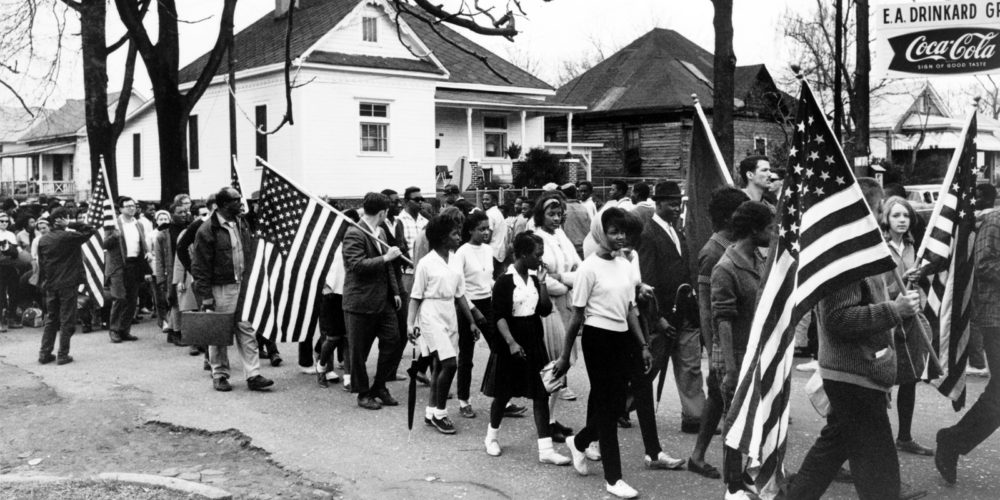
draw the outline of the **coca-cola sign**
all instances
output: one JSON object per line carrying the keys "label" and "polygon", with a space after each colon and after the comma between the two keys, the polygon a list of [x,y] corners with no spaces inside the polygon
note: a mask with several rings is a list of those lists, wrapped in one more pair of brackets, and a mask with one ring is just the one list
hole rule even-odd
{"label": "coca-cola sign", "polygon": [[1000,30],[980,27],[948,28],[909,32],[889,39],[893,54],[888,70],[916,74],[938,75],[975,73],[993,70],[1000,67],[1000,51],[997,46],[1000,41]]}

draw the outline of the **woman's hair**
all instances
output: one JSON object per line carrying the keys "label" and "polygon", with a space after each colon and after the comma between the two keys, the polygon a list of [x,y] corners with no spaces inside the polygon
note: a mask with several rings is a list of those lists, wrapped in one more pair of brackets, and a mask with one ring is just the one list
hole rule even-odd
{"label": "woman's hair", "polygon": [[546,209],[556,203],[565,214],[565,197],[561,192],[557,191],[544,192],[536,201],[535,200],[533,218],[536,227],[540,228],[544,226],[544,222]]}
{"label": "woman's hair", "polygon": [[903,206],[906,210],[910,218],[910,229],[912,229],[915,223],[917,215],[911,204],[906,200],[897,196],[891,196],[884,202],[882,212],[879,218],[880,225],[883,231],[889,231],[889,216],[892,209],[897,205]]}
{"label": "woman's hair", "polygon": [[446,217],[442,214],[435,217],[428,223],[425,230],[429,248],[434,249],[440,249],[448,240],[452,231],[458,227],[452,219]]}
{"label": "woman's hair", "polygon": [[755,201],[746,201],[737,208],[733,215],[732,227],[735,239],[742,239],[747,237],[757,231],[765,229],[773,219],[773,215],[769,207],[763,203]]}
{"label": "woman's hair", "polygon": [[534,253],[539,247],[545,246],[540,236],[531,231],[525,231],[515,236],[513,243],[513,249],[515,258],[520,258]]}
{"label": "woman's hair", "polygon": [[471,234],[482,221],[489,221],[489,218],[484,211],[476,211],[469,214],[465,219],[465,221],[462,227],[462,243],[467,242],[471,240]]}
{"label": "woman's hair", "polygon": [[628,223],[627,213],[621,209],[616,207],[612,207],[604,211],[601,215],[601,223],[605,233],[613,226],[623,232],[627,232],[629,228]]}
{"label": "woman's hair", "polygon": [[460,229],[464,226],[465,214],[458,208],[454,206],[446,208],[439,213],[438,216],[450,221],[451,221],[454,226]]}
{"label": "woman's hair", "polygon": [[730,186],[725,186],[717,189],[712,193],[708,208],[712,226],[714,231],[721,231],[729,228],[731,224],[731,218],[736,209],[744,202],[749,200],[747,194],[741,190]]}
{"label": "woman's hair", "polygon": [[623,229],[626,234],[626,245],[638,250],[641,245],[642,239],[642,235],[644,227],[643,220],[637,215],[631,212],[625,213],[624,225]]}

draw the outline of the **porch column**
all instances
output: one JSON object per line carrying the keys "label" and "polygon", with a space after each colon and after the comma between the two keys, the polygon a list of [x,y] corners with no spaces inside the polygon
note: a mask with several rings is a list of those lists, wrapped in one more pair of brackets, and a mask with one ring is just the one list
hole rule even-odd
{"label": "porch column", "polygon": [[[527,111],[523,110],[520,113],[521,126],[520,135],[522,154],[527,149],[525,144],[526,140],[526,117]],[[511,160],[517,160],[517,158],[511,158]]]}
{"label": "porch column", "polygon": [[572,154],[573,150],[573,145],[572,147],[573,139],[572,125],[573,119],[573,113],[571,112],[567,114],[567,152]]}
{"label": "porch column", "polygon": [[473,109],[470,107],[466,109],[467,121],[467,144],[468,148],[467,157],[467,161],[471,161],[474,157],[473,152]]}

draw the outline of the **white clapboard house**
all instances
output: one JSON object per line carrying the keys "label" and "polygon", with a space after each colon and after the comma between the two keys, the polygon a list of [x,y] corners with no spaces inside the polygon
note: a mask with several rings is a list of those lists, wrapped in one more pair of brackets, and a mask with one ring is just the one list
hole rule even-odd
{"label": "white clapboard house", "polygon": [[[390,188],[400,191],[411,184],[432,192],[449,176],[464,188],[471,182],[472,163],[477,163],[499,180],[509,179],[512,159],[505,157],[509,143],[521,144],[523,151],[544,146],[544,115],[566,115],[585,108],[546,100],[556,93],[552,87],[442,24],[435,27],[453,43],[443,39],[426,23],[410,15],[399,16],[399,30],[391,3],[383,0],[301,0],[293,18],[295,26],[291,50],[297,87],[293,93],[294,126],[286,126],[272,135],[257,135],[254,128],[273,129],[285,112],[284,62],[286,21],[281,11],[288,1],[277,0],[275,9],[235,35],[238,158],[245,191],[256,191],[261,174],[253,159],[259,155],[319,196],[361,197],[365,192]],[[192,112],[188,138],[191,195],[201,198],[229,183],[229,123],[225,63]],[[155,112],[152,101],[130,116],[117,149],[120,192],[139,199],[156,200],[160,192]],[[207,52],[179,72],[183,90],[191,87],[208,57]],[[459,47],[484,55],[510,81],[505,81]]]}

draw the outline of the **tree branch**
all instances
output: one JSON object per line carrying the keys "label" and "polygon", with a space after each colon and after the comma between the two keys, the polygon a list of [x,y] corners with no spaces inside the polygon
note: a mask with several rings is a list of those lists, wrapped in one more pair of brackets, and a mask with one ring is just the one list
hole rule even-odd
{"label": "tree branch", "polygon": [[263,135],[271,135],[276,133],[286,125],[294,125],[293,108],[292,99],[291,95],[293,87],[291,79],[291,44],[293,28],[293,20],[295,8],[293,1],[288,10],[287,17],[285,43],[285,52],[284,73],[285,87],[286,111],[281,120],[274,129],[269,131],[257,129],[257,133]]}
{"label": "tree branch", "polygon": [[125,66],[125,72],[118,102],[116,106],[114,120],[111,125],[113,137],[118,138],[123,130],[125,125],[125,120],[133,88],[135,66],[137,55],[137,49],[134,43],[129,43]]}
{"label": "tree branch", "polygon": [[[506,21],[502,23],[496,22],[493,27],[484,26],[477,23],[473,18],[474,14],[471,12],[449,12],[440,5],[434,5],[428,0],[413,0],[415,4],[426,12],[446,23],[451,24],[465,28],[475,33],[490,36],[502,36],[512,40],[517,34],[514,24],[513,16],[509,15],[505,15],[500,21]],[[488,13],[478,8],[480,14],[486,14]]]}
{"label": "tree branch", "polygon": [[[120,39],[106,48],[106,53],[111,54],[123,46],[129,39],[129,35],[127,31]],[[144,19],[150,4],[150,0],[140,0],[139,18],[140,22]]]}
{"label": "tree branch", "polygon": [[234,42],[233,27],[234,12],[237,0],[225,0],[220,25],[219,35],[206,64],[194,85],[185,96],[185,115],[189,114],[194,105],[201,97],[212,81],[225,53]]}
{"label": "tree branch", "polygon": [[33,118],[36,117],[34,113],[26,103],[18,92],[4,80],[0,79],[0,84],[9,90],[19,102],[22,108]]}
{"label": "tree branch", "polygon": [[81,3],[79,1],[71,0],[61,0],[64,4],[76,11],[79,12],[81,11],[82,7]]}
{"label": "tree branch", "polygon": [[125,26],[126,32],[130,39],[136,46],[145,61],[148,71],[157,73],[162,70],[158,67],[151,67],[153,62],[159,62],[159,57],[144,25],[142,17],[138,8],[133,0],[114,0],[120,18]]}

